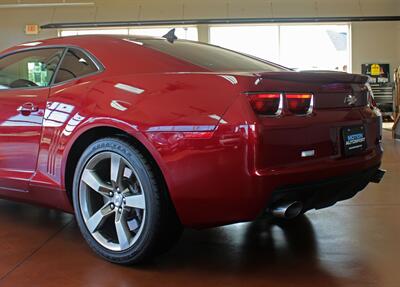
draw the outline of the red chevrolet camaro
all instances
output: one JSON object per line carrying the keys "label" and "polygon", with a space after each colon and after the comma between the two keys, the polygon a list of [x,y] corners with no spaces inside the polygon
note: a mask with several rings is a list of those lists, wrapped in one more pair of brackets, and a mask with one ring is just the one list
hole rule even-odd
{"label": "red chevrolet camaro", "polygon": [[201,228],[253,220],[263,213],[290,219],[311,209],[320,209],[352,197],[372,182],[379,182],[385,172],[380,169],[382,155],[381,134],[381,115],[374,102],[372,93],[364,76],[337,72],[297,72],[263,60],[221,48],[196,42],[180,40],[168,36],[161,38],[98,35],[58,38],[19,45],[0,53],[0,195],[5,198],[39,204],[74,213],[82,234],[92,249],[107,260],[121,264],[136,263],[165,251],[177,240],[183,227]]}

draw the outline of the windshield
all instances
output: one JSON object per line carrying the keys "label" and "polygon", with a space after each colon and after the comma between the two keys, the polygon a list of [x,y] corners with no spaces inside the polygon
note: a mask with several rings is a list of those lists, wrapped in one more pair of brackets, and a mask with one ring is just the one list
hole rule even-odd
{"label": "windshield", "polygon": [[202,43],[189,41],[179,40],[171,43],[163,39],[144,39],[140,41],[144,46],[167,54],[171,56],[214,72],[272,72],[288,70],[288,69],[272,63],[236,52],[219,47]]}

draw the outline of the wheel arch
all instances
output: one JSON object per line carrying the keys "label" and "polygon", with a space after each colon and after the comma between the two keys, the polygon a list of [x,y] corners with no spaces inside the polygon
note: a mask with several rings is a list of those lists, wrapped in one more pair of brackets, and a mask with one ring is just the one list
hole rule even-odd
{"label": "wheel arch", "polygon": [[99,139],[108,137],[113,137],[121,139],[129,143],[141,152],[149,162],[152,168],[155,173],[157,182],[159,183],[162,190],[167,199],[171,204],[171,206],[175,209],[169,193],[169,186],[159,159],[157,161],[157,154],[155,150],[151,151],[148,143],[147,147],[144,143],[131,133],[123,129],[112,126],[103,125],[99,125],[84,130],[74,139],[72,143],[66,151],[66,159],[63,166],[63,176],[62,181],[64,185],[66,194],[72,204],[72,190],[74,175],[77,163],[82,154],[90,144]]}

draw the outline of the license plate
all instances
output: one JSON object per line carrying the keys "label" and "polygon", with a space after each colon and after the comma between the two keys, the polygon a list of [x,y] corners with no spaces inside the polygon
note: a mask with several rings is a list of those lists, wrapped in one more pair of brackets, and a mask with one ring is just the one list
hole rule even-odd
{"label": "license plate", "polygon": [[352,127],[346,127],[342,129],[342,133],[344,145],[344,151],[345,155],[351,155],[356,154],[365,150],[366,148],[366,142],[365,131],[364,126],[356,126]]}

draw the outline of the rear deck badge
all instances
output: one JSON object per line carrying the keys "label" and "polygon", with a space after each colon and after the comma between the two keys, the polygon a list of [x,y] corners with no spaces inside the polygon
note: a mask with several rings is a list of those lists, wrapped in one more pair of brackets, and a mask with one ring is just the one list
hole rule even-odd
{"label": "rear deck badge", "polygon": [[350,106],[355,104],[356,103],[358,99],[354,96],[353,95],[349,95],[345,97],[344,102],[346,104]]}

